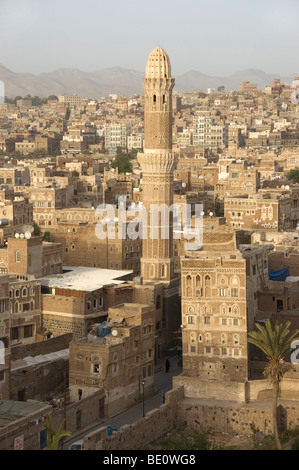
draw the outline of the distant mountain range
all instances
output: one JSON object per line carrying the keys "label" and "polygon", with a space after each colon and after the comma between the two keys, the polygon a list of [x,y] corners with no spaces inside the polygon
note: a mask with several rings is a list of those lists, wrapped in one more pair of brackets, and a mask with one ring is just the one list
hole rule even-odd
{"label": "distant mountain range", "polygon": [[[107,96],[111,93],[126,96],[131,96],[135,94],[143,94],[142,79],[145,73],[120,67],[104,69],[93,72],[86,72],[76,69],[63,68],[47,73],[38,74],[22,73],[16,73],[0,64],[0,78],[5,84],[5,95],[11,98],[28,95],[44,97],[61,94],[71,95],[75,93],[84,98],[98,98]],[[237,90],[239,84],[246,80],[256,84],[260,90],[270,84],[274,78],[280,79],[282,83],[291,83],[295,76],[284,76],[268,74],[260,70],[250,69],[240,71],[228,77],[212,77],[191,69],[182,75],[175,77],[175,91],[190,92],[200,90],[205,91],[209,88],[216,88],[223,85],[226,91]]]}

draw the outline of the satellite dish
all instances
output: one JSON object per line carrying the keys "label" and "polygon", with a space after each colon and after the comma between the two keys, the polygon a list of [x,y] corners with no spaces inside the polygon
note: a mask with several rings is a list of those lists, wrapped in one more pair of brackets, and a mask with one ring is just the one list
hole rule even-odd
{"label": "satellite dish", "polygon": [[24,235],[26,239],[30,239],[31,237],[31,232],[30,231],[26,231]]}
{"label": "satellite dish", "polygon": [[117,330],[115,329],[111,331],[112,336],[115,336],[113,337],[117,336]]}
{"label": "satellite dish", "polygon": [[20,238],[20,234],[19,233],[15,233],[15,237],[16,239]]}
{"label": "satellite dish", "polygon": [[20,236],[21,239],[25,239],[23,238],[25,237],[23,233],[21,233]]}
{"label": "satellite dish", "polygon": [[203,216],[205,215],[205,212],[203,210],[200,215]]}
{"label": "satellite dish", "polygon": [[186,187],[186,183],[184,182],[182,183],[182,187],[186,188],[184,187]]}
{"label": "satellite dish", "polygon": [[211,212],[208,214],[212,217],[213,216],[213,212]]}

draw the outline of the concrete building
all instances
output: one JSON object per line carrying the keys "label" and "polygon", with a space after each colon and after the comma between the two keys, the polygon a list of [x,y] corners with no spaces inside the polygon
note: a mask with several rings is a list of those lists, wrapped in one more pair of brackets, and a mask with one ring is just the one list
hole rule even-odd
{"label": "concrete building", "polygon": [[105,126],[105,148],[110,152],[114,153],[119,149],[123,150],[127,150],[127,139],[130,133],[130,124],[126,123],[114,123]]}
{"label": "concrete building", "polygon": [[73,107],[82,106],[84,102],[83,98],[82,98],[76,94],[75,94],[71,96],[62,95],[58,95],[58,102],[66,105],[70,107]]}

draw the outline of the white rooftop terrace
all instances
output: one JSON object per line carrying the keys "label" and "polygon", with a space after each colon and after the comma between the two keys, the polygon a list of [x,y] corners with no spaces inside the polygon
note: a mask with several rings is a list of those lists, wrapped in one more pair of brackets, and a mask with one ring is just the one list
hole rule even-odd
{"label": "white rooftop terrace", "polygon": [[133,270],[116,270],[100,268],[65,266],[64,269],[65,273],[49,275],[41,278],[41,285],[51,288],[62,288],[76,290],[86,291],[90,292],[99,289],[105,285],[114,284],[120,284],[127,281],[126,277],[132,274]]}

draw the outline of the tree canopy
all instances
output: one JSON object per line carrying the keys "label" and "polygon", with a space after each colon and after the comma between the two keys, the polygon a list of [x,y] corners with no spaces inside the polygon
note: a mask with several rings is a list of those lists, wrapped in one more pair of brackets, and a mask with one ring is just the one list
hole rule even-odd
{"label": "tree canopy", "polygon": [[293,168],[295,169],[291,169],[287,175],[287,179],[289,180],[293,180],[297,183],[299,183],[299,168]]}
{"label": "tree canopy", "polygon": [[275,440],[278,449],[281,449],[281,445],[279,435],[277,417],[277,405],[279,393],[279,387],[285,371],[284,357],[290,350],[292,342],[296,339],[299,339],[299,330],[290,331],[290,322],[288,321],[283,324],[276,323],[273,329],[269,318],[264,325],[256,323],[256,327],[258,331],[250,331],[248,334],[248,342],[254,345],[264,352],[267,358],[268,362],[262,374],[266,376],[273,385],[273,399],[272,410],[273,428]]}
{"label": "tree canopy", "polygon": [[126,154],[120,154],[118,155],[117,155],[111,165],[112,168],[118,168],[118,171],[121,173],[131,173],[132,171],[132,164],[131,164],[129,156]]}

